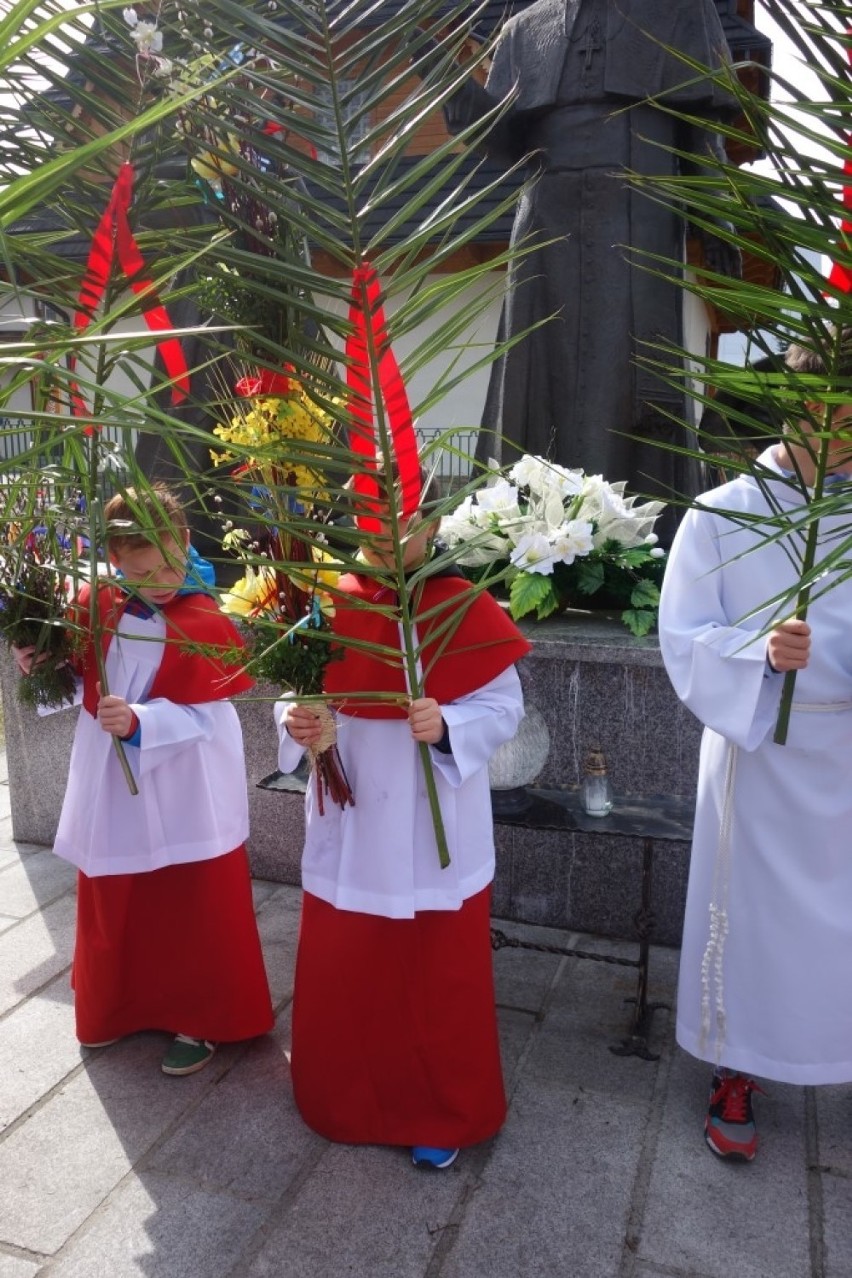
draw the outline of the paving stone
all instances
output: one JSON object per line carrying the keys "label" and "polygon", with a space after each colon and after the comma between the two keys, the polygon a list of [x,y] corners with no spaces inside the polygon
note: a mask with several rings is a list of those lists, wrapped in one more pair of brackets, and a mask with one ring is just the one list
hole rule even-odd
{"label": "paving stone", "polygon": [[[648,1101],[656,1080],[656,1064],[637,1055],[622,1056],[611,1051],[628,1039],[635,1007],[627,1000],[635,997],[637,970],[583,959],[566,959],[526,1067],[530,1076],[573,1084],[579,1089],[624,1097],[630,1095],[643,1105]],[[653,989],[656,996],[673,997],[672,964],[663,951],[662,958],[652,954]],[[669,1012],[657,1011],[647,1046],[658,1052],[670,1031]],[[630,947],[615,947],[606,941],[604,952],[630,952]],[[592,950],[596,943],[585,937],[581,948]]]}
{"label": "paving stone", "polygon": [[3,1081],[0,1090],[0,1132],[59,1083],[69,1073],[80,1065],[83,1058],[75,1033],[73,1009],[73,995],[67,975],[62,975],[36,997],[21,1004],[0,1023],[0,1077]]}
{"label": "paving stone", "polygon": [[518,1011],[514,1009],[498,1008],[498,1024],[503,1072],[507,1091],[514,1085],[516,1071],[529,1044],[531,1035],[535,1032],[536,1026],[535,1018],[531,1013]]}
{"label": "paving stone", "polygon": [[[268,1208],[223,1195],[212,1194],[179,1178],[148,1173],[130,1178],[115,1191],[94,1218],[84,1226],[49,1269],[51,1278],[190,1278],[226,1278],[239,1263],[242,1252],[267,1218]],[[295,1278],[296,1270],[283,1269],[279,1278]]]}
{"label": "paving stone", "polygon": [[234,1049],[222,1049],[204,1072],[185,1078],[167,1078],[158,1068],[167,1040],[165,1035],[142,1034],[86,1057],[86,1070],[71,1080],[0,1142],[0,1240],[14,1246],[47,1253],[55,1252],[159,1138],[166,1134],[185,1109],[214,1087],[234,1059]]}
{"label": "paving stone", "polygon": [[33,1278],[42,1267],[40,1263],[17,1257],[0,1253],[0,1278]]}
{"label": "paving stone", "polygon": [[458,1231],[458,1238],[442,1268],[440,1278],[550,1278],[559,1274],[572,1278],[614,1278],[618,1274],[633,1185],[642,1144],[646,1116],[640,1106],[576,1095],[570,1087],[523,1077],[514,1095],[508,1122],[498,1137]]}
{"label": "paving stone", "polygon": [[459,1197],[470,1187],[463,1167],[463,1160],[442,1174],[419,1171],[412,1166],[406,1149],[330,1145],[295,1200],[289,1204],[240,1278],[331,1278],[346,1275],[363,1278],[421,1278]]}
{"label": "paving stone", "polygon": [[49,850],[42,850],[0,870],[0,906],[3,914],[24,918],[66,893],[74,891],[77,871],[73,866],[57,857]]}
{"label": "paving stone", "polygon": [[818,1160],[820,1165],[827,1168],[833,1173],[839,1173],[852,1178],[852,1086],[822,1086],[814,1089],[816,1099],[818,1118],[819,1144]]}
{"label": "paving stone", "polygon": [[822,1177],[823,1204],[825,1227],[825,1278],[850,1278],[852,1274],[852,1183],[848,1178],[831,1175]]}
{"label": "paving stone", "polygon": [[711,1067],[678,1051],[674,1058],[649,1189],[648,1205],[638,1251],[644,1261],[705,1278],[810,1278],[809,1239],[803,1089],[772,1083],[770,1095],[755,1097],[755,1111],[762,1138],[759,1157],[750,1165],[731,1165],[711,1155],[702,1137],[710,1079]]}
{"label": "paving stone", "polygon": [[75,900],[67,895],[0,935],[0,1016],[70,965],[73,948],[75,921]]}
{"label": "paving stone", "polygon": [[279,1199],[293,1177],[299,1174],[306,1156],[327,1144],[302,1122],[293,1100],[289,1066],[290,1024],[252,1042],[227,1076],[156,1150],[145,1161],[145,1170],[168,1172],[188,1178],[206,1190],[227,1190],[254,1201]]}

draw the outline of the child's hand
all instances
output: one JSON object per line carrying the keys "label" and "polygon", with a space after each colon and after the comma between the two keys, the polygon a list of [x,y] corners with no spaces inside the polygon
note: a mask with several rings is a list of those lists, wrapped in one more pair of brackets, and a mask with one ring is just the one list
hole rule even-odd
{"label": "child's hand", "polygon": [[788,619],[769,633],[767,644],[767,657],[770,665],[776,672],[786,672],[805,668],[808,664],[811,642],[811,628],[804,620]]}
{"label": "child's hand", "polygon": [[97,716],[100,725],[104,731],[120,738],[125,738],[132,735],[137,718],[129,704],[122,698],[114,695],[102,696],[100,682],[97,686],[98,697]]}
{"label": "child's hand", "polygon": [[320,737],[322,729],[320,721],[316,714],[307,706],[301,706],[296,703],[289,703],[285,712],[284,723],[289,734],[300,746],[309,747],[317,743]]}
{"label": "child's hand", "polygon": [[430,744],[434,744],[441,740],[445,727],[440,704],[433,698],[421,698],[412,700],[408,708],[408,716],[412,734],[415,740]]}

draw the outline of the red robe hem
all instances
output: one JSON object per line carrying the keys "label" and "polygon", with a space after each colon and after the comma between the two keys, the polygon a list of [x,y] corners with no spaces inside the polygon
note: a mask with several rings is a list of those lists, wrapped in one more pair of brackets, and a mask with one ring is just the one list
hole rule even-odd
{"label": "red robe hem", "polygon": [[222,1042],[237,1041],[264,1034],[273,1027],[274,1017],[254,911],[248,862],[244,845],[211,860],[169,866],[146,873],[97,876],[78,875],[77,930],[72,974],[77,1035],[82,1043],[99,1042],[145,1030],[159,1030]]}
{"label": "red robe hem", "polygon": [[307,1125],[325,1138],[346,1144],[421,1145],[451,1148],[473,1145],[494,1136],[505,1120],[506,1104],[499,1051],[490,938],[490,887],[467,900],[459,911],[423,911],[411,919],[398,920],[338,909],[310,894],[304,893],[293,1008],[292,1077],[296,1104]]}

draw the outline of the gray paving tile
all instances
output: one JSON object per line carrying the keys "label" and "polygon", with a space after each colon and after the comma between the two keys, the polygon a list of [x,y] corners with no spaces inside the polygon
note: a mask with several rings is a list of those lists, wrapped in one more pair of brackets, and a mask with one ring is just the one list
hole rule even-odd
{"label": "gray paving tile", "polygon": [[633,1184],[642,1144],[646,1116],[640,1106],[575,1095],[570,1088],[524,1077],[513,1097],[509,1119],[498,1137],[460,1225],[457,1239],[441,1270],[441,1278],[547,1278],[563,1274],[572,1278],[611,1278],[618,1273]]}
{"label": "gray paving tile", "polygon": [[42,1266],[39,1262],[0,1253],[0,1278],[33,1278]]}
{"label": "gray paving tile", "polygon": [[[212,1194],[179,1178],[148,1173],[130,1178],[115,1191],[94,1218],[80,1231],[49,1269],[51,1278],[164,1278],[223,1278],[232,1273],[243,1251],[268,1216],[268,1208],[223,1195]],[[280,1278],[294,1274],[296,1270],[281,1270]]]}
{"label": "gray paving tile", "polygon": [[825,1228],[825,1278],[852,1278],[852,1183],[848,1178],[829,1175],[822,1178],[823,1203]]}
{"label": "gray paving tile", "polygon": [[20,918],[24,918],[66,893],[74,891],[77,871],[73,866],[57,857],[50,850],[42,849],[37,853],[18,860],[10,866],[0,869],[0,912]]}
{"label": "gray paving tile", "polygon": [[532,1013],[517,1011],[513,1009],[498,1008],[498,1023],[503,1071],[507,1090],[513,1086],[515,1079],[515,1073],[519,1066],[529,1045],[531,1035],[535,1032],[536,1022]]}
{"label": "gray paving tile", "polygon": [[167,1172],[187,1178],[206,1190],[226,1190],[253,1201],[277,1201],[301,1170],[306,1157],[327,1143],[310,1131],[301,1120],[293,1102],[289,1065],[289,1025],[251,1043],[227,1076],[145,1161],[145,1170]]}
{"label": "gray paving tile", "polygon": [[71,963],[75,922],[75,900],[67,895],[0,935],[0,1016],[50,980]]}
{"label": "gray paving tile", "polygon": [[62,975],[38,997],[23,1002],[0,1023],[0,1077],[3,1081],[0,1090],[0,1132],[20,1116],[80,1064],[83,1057],[75,1035],[73,1008],[73,995],[67,975]]}
{"label": "gray paving tile", "polygon": [[429,1174],[412,1168],[407,1150],[330,1145],[295,1200],[289,1204],[240,1278],[330,1278],[334,1275],[350,1275],[354,1278],[418,1278],[422,1276],[460,1195],[471,1189],[468,1178],[459,1164],[442,1174]]}
{"label": "gray paving tile", "polygon": [[714,1157],[704,1143],[702,1132],[711,1068],[677,1050],[672,1067],[639,1248],[642,1260],[688,1274],[717,1278],[810,1278],[808,1203],[805,1161],[804,1090],[772,1083],[770,1095],[756,1098],[755,1105],[762,1143],[759,1157],[750,1165],[731,1165]]}
{"label": "gray paving tile", "polygon": [[234,1049],[221,1049],[214,1061],[203,1073],[180,1079],[166,1078],[158,1067],[167,1038],[154,1034],[136,1036],[87,1058],[87,1067],[0,1142],[0,1183],[5,1187],[0,1199],[0,1242],[49,1254],[57,1250],[160,1137],[166,1134],[184,1110],[213,1088],[234,1058]]}
{"label": "gray paving tile", "polygon": [[820,1165],[827,1168],[832,1172],[852,1177],[852,1085],[819,1087],[814,1089],[817,1107],[819,1139],[818,1161]]}

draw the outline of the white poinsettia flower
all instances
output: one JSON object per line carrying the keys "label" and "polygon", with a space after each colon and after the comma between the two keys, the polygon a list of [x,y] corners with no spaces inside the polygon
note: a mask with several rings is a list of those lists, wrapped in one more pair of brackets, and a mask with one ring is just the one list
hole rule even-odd
{"label": "white poinsettia flower", "polygon": [[528,489],[531,495],[538,496],[555,492],[563,499],[580,491],[582,484],[583,470],[566,468],[539,456],[526,454],[509,470],[509,477],[520,487]]}
{"label": "white poinsettia flower", "polygon": [[544,521],[550,529],[558,529],[564,521],[565,511],[563,499],[558,490],[554,489],[544,493],[541,505],[541,511]]}
{"label": "white poinsettia flower", "polygon": [[454,562],[466,567],[477,567],[491,564],[509,557],[511,546],[502,536],[478,528],[472,537],[455,543],[453,557]]}
{"label": "white poinsettia flower", "polygon": [[553,550],[559,563],[572,564],[575,559],[584,557],[590,553],[594,547],[593,524],[585,520],[577,519],[566,522],[558,531],[557,535],[552,539]]}
{"label": "white poinsettia flower", "polygon": [[521,571],[546,575],[552,574],[558,559],[550,540],[545,534],[533,532],[525,535],[519,540],[510,557],[511,563]]}
{"label": "white poinsettia flower", "polygon": [[594,500],[583,503],[583,513],[595,519],[596,524],[595,545],[600,546],[609,540],[616,541],[628,548],[644,544],[653,527],[654,522],[665,504],[658,502],[649,502],[637,505],[637,496],[625,497],[623,484],[611,485],[603,483],[594,493]]}
{"label": "white poinsettia flower", "polygon": [[541,477],[542,491],[545,495],[556,494],[564,502],[574,497],[582,491],[584,478],[584,472],[580,469],[572,469],[549,462]]}
{"label": "white poinsettia flower", "polygon": [[504,478],[500,478],[486,487],[479,489],[476,495],[477,504],[481,511],[493,512],[501,515],[505,513],[511,517],[520,512],[518,503],[519,493],[517,487]]}

